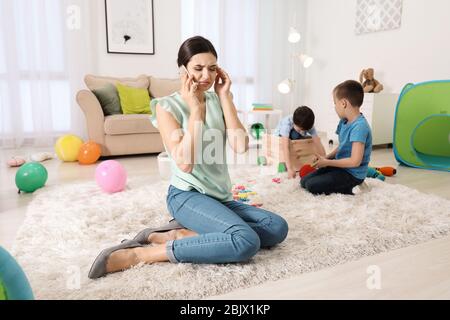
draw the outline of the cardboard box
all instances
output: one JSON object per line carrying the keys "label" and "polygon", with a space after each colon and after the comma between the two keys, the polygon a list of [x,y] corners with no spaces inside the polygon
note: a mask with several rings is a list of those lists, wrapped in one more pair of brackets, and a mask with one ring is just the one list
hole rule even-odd
{"label": "cardboard box", "polygon": [[[290,140],[290,160],[294,167],[298,170],[305,164],[312,164],[314,160],[316,151],[313,143],[312,139],[306,139],[302,140]],[[286,162],[282,149],[281,141],[281,137],[273,135],[263,135],[262,145],[263,153],[267,160],[268,165],[277,165],[280,163]]]}

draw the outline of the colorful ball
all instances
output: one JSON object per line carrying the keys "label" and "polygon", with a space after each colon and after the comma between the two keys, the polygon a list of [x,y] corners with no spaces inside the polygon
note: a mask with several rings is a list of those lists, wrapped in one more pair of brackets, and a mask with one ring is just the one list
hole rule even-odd
{"label": "colorful ball", "polygon": [[77,136],[70,134],[62,136],[58,139],[55,145],[55,150],[57,155],[59,159],[65,162],[72,162],[77,161],[78,156],[80,149],[83,144],[83,140]]}
{"label": "colorful ball", "polygon": [[92,141],[87,141],[89,142],[84,143],[80,148],[78,156],[78,161],[80,164],[87,165],[95,163],[100,158],[101,154],[101,149],[100,145]]}
{"label": "colorful ball", "polygon": [[394,176],[397,172],[397,170],[395,168],[391,167],[382,167],[378,168],[374,168],[378,171],[385,176],[390,177]]}
{"label": "colorful ball", "polygon": [[303,178],[311,173],[315,172],[316,170],[315,168],[308,164],[303,166],[300,169],[300,177]]}
{"label": "colorful ball", "polygon": [[15,180],[16,185],[20,191],[25,191],[23,192],[31,193],[40,188],[44,186],[46,182],[48,177],[48,173],[45,167],[41,164],[37,162],[29,162],[20,167],[16,173]]}
{"label": "colorful ball", "polygon": [[125,168],[118,162],[114,160],[108,160],[99,164],[96,169],[95,174],[95,178],[97,183],[101,188],[104,191],[108,193],[114,193],[118,192],[123,191],[126,185],[127,179],[127,174]]}

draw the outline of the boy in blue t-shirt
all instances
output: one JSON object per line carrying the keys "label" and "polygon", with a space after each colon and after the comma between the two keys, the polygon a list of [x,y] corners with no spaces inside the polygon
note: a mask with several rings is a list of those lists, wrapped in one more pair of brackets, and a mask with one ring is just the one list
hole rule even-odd
{"label": "boy in blue t-shirt", "polygon": [[301,106],[295,110],[294,114],[286,117],[281,120],[276,130],[276,134],[281,138],[281,147],[285,160],[288,173],[288,178],[291,179],[296,177],[296,172],[299,168],[294,168],[290,160],[290,140],[312,139],[312,141],[318,154],[325,156],[325,150],[320,140],[314,127],[315,117],[314,113],[308,106]]}
{"label": "boy in blue t-shirt", "polygon": [[364,92],[360,83],[352,80],[348,80],[338,85],[333,92],[333,96],[336,112],[341,119],[337,128],[336,134],[339,136],[339,146],[325,158],[316,154],[317,159],[313,165],[319,169],[315,172],[308,175],[301,180],[301,187],[314,194],[324,194],[328,195],[334,193],[353,194],[352,189],[363,182],[366,177],[372,148],[372,135],[370,127],[365,118],[360,111],[364,98]]}

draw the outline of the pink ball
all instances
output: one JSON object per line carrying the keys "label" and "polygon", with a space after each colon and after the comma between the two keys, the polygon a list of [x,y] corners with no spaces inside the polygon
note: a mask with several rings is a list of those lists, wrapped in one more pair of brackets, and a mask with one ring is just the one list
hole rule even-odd
{"label": "pink ball", "polygon": [[127,174],[125,168],[118,162],[114,160],[108,160],[99,164],[96,169],[95,174],[95,178],[97,183],[101,188],[104,191],[108,193],[114,193],[118,192],[123,191],[126,185],[127,178]]}

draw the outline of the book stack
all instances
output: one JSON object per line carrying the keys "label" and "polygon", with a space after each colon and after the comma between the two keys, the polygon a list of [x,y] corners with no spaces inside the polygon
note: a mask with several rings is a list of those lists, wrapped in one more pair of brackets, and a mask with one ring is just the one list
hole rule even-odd
{"label": "book stack", "polygon": [[253,111],[271,111],[273,110],[273,106],[271,104],[263,103],[252,103]]}

